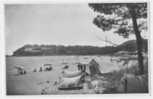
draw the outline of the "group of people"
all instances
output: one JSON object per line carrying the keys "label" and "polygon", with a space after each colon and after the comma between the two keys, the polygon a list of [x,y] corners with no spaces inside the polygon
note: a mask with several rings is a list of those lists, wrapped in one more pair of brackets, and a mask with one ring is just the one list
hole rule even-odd
{"label": "group of people", "polygon": [[[87,80],[91,79],[92,76],[100,73],[99,66],[99,64],[93,59],[87,64],[77,63],[77,67],[78,71],[74,70],[76,71],[70,71],[66,69],[69,69],[69,66],[67,65],[63,67],[64,71],[62,73],[63,75],[61,79],[62,79],[60,84],[59,85],[58,89],[61,90],[65,90],[74,89],[83,88],[83,84],[87,82],[91,82]],[[58,82],[54,83],[57,84],[57,83]]]}
{"label": "group of people", "polygon": [[[40,72],[47,71],[51,71],[53,68],[51,64],[44,64],[44,65],[38,68],[35,68],[31,71],[34,72]],[[27,71],[24,67],[20,66],[15,66],[16,71],[17,69],[17,74],[19,75],[23,75],[27,73]]]}

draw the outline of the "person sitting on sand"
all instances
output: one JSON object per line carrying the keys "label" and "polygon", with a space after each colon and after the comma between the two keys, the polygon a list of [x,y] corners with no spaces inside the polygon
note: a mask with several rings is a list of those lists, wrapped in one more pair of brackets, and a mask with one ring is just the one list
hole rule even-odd
{"label": "person sitting on sand", "polygon": [[26,69],[25,71],[24,67],[18,66],[14,67],[17,69],[18,74],[22,74],[20,75],[26,74]]}

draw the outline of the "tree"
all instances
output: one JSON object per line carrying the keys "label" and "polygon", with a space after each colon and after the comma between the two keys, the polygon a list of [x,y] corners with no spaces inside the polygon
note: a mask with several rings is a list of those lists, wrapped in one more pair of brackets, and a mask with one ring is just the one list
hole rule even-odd
{"label": "tree", "polygon": [[93,23],[98,27],[104,31],[108,31],[112,29],[114,30],[114,33],[117,33],[122,36],[126,38],[129,37],[130,34],[134,33],[136,38],[137,44],[137,51],[138,57],[139,73],[142,74],[144,73],[143,60],[142,50],[143,48],[142,43],[143,37],[142,39],[141,33],[142,31],[147,29],[146,18],[147,20],[147,3],[90,3],[89,6],[91,8],[96,12],[100,14],[96,15],[98,16],[94,18]]}

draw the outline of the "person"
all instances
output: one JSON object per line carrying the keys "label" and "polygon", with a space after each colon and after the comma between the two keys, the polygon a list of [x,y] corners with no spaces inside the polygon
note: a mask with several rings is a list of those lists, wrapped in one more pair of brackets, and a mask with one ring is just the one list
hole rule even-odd
{"label": "person", "polygon": [[82,69],[82,64],[80,63],[79,62],[77,66],[79,71],[80,70]]}
{"label": "person", "polygon": [[90,74],[91,73],[93,75],[97,74],[101,74],[100,67],[100,66],[93,58],[89,63]]}
{"label": "person", "polygon": [[68,69],[69,67],[70,66],[66,65],[62,68],[64,69]]}
{"label": "person", "polygon": [[43,68],[41,66],[39,72],[42,72],[43,70]]}
{"label": "person", "polygon": [[15,67],[17,70],[18,74],[22,75],[25,74],[26,74],[26,69],[25,71],[24,67],[19,66],[21,67],[17,66]]}
{"label": "person", "polygon": [[84,64],[78,63],[77,67],[78,65],[78,70],[82,71],[83,72],[87,71],[86,70],[86,65]]}

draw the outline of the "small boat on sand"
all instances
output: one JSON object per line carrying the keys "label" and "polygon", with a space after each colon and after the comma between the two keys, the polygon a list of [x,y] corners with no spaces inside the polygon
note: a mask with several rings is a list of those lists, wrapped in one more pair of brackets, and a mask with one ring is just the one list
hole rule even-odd
{"label": "small boat on sand", "polygon": [[76,77],[82,74],[82,72],[80,71],[75,71],[77,72],[72,71],[74,72],[66,70],[64,71],[63,72],[63,77],[67,78]]}
{"label": "small boat on sand", "polygon": [[63,74],[63,78],[62,76],[58,89],[59,90],[79,90],[83,88],[82,84],[81,83],[83,77],[83,73],[82,73],[80,71],[76,72],[75,73],[73,72],[71,76],[70,73],[66,74],[67,73]]}

